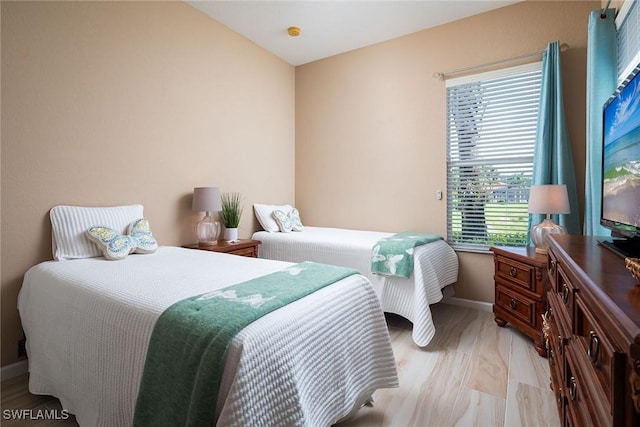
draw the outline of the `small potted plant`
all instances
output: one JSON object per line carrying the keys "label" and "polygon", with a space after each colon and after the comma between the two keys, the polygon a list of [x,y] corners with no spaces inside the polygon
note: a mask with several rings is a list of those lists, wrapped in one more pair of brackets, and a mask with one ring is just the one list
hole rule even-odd
{"label": "small potted plant", "polygon": [[220,219],[225,228],[224,234],[224,238],[226,241],[233,242],[238,240],[238,228],[242,214],[241,197],[239,192],[226,192],[221,194],[221,210],[219,214]]}

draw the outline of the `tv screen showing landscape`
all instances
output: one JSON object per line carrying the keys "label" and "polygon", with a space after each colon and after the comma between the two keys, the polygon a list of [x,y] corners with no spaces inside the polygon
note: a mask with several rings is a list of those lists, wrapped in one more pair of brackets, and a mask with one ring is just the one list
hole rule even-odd
{"label": "tv screen showing landscape", "polygon": [[626,224],[630,232],[634,232],[640,225],[640,77],[636,76],[626,86],[605,108],[603,117],[604,123],[603,184],[602,218],[616,223],[617,228],[624,230]]}

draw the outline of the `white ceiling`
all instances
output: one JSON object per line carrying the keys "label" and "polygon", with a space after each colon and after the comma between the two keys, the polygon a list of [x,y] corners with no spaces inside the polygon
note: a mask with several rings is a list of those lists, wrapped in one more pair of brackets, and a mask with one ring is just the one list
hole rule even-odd
{"label": "white ceiling", "polygon": [[[404,1],[400,0],[383,1],[377,0],[361,1],[322,1],[300,0],[276,1],[269,0],[251,1],[186,0],[189,4],[289,63],[295,66],[384,41],[522,1],[518,0],[423,0]],[[288,36],[286,29],[291,26],[301,27],[301,35],[295,38]]]}

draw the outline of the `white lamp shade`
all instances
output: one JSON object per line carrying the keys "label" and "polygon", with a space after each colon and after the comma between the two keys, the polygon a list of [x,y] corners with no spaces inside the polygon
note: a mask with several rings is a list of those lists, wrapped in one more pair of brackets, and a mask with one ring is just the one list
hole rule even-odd
{"label": "white lamp shade", "polygon": [[202,212],[221,211],[221,199],[219,189],[216,187],[195,187],[193,195],[192,210],[198,212]]}
{"label": "white lamp shade", "polygon": [[544,214],[570,214],[570,209],[567,188],[565,184],[559,185],[534,185],[530,187],[528,210],[529,213]]}

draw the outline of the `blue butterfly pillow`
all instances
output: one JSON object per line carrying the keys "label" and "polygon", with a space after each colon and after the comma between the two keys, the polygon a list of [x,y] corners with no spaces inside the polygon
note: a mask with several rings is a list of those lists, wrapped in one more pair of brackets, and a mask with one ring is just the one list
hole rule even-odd
{"label": "blue butterfly pillow", "polygon": [[156,252],[158,245],[150,230],[149,221],[143,218],[134,221],[128,226],[127,233],[129,234],[122,235],[112,228],[104,226],[95,226],[88,229],[87,232],[89,239],[95,243],[101,251],[106,259],[111,260],[121,260],[127,257],[131,253],[138,253],[147,254]]}
{"label": "blue butterfly pillow", "polygon": [[277,209],[273,211],[272,215],[276,221],[281,232],[302,231],[303,227],[298,210],[294,208],[288,212],[286,212]]}

